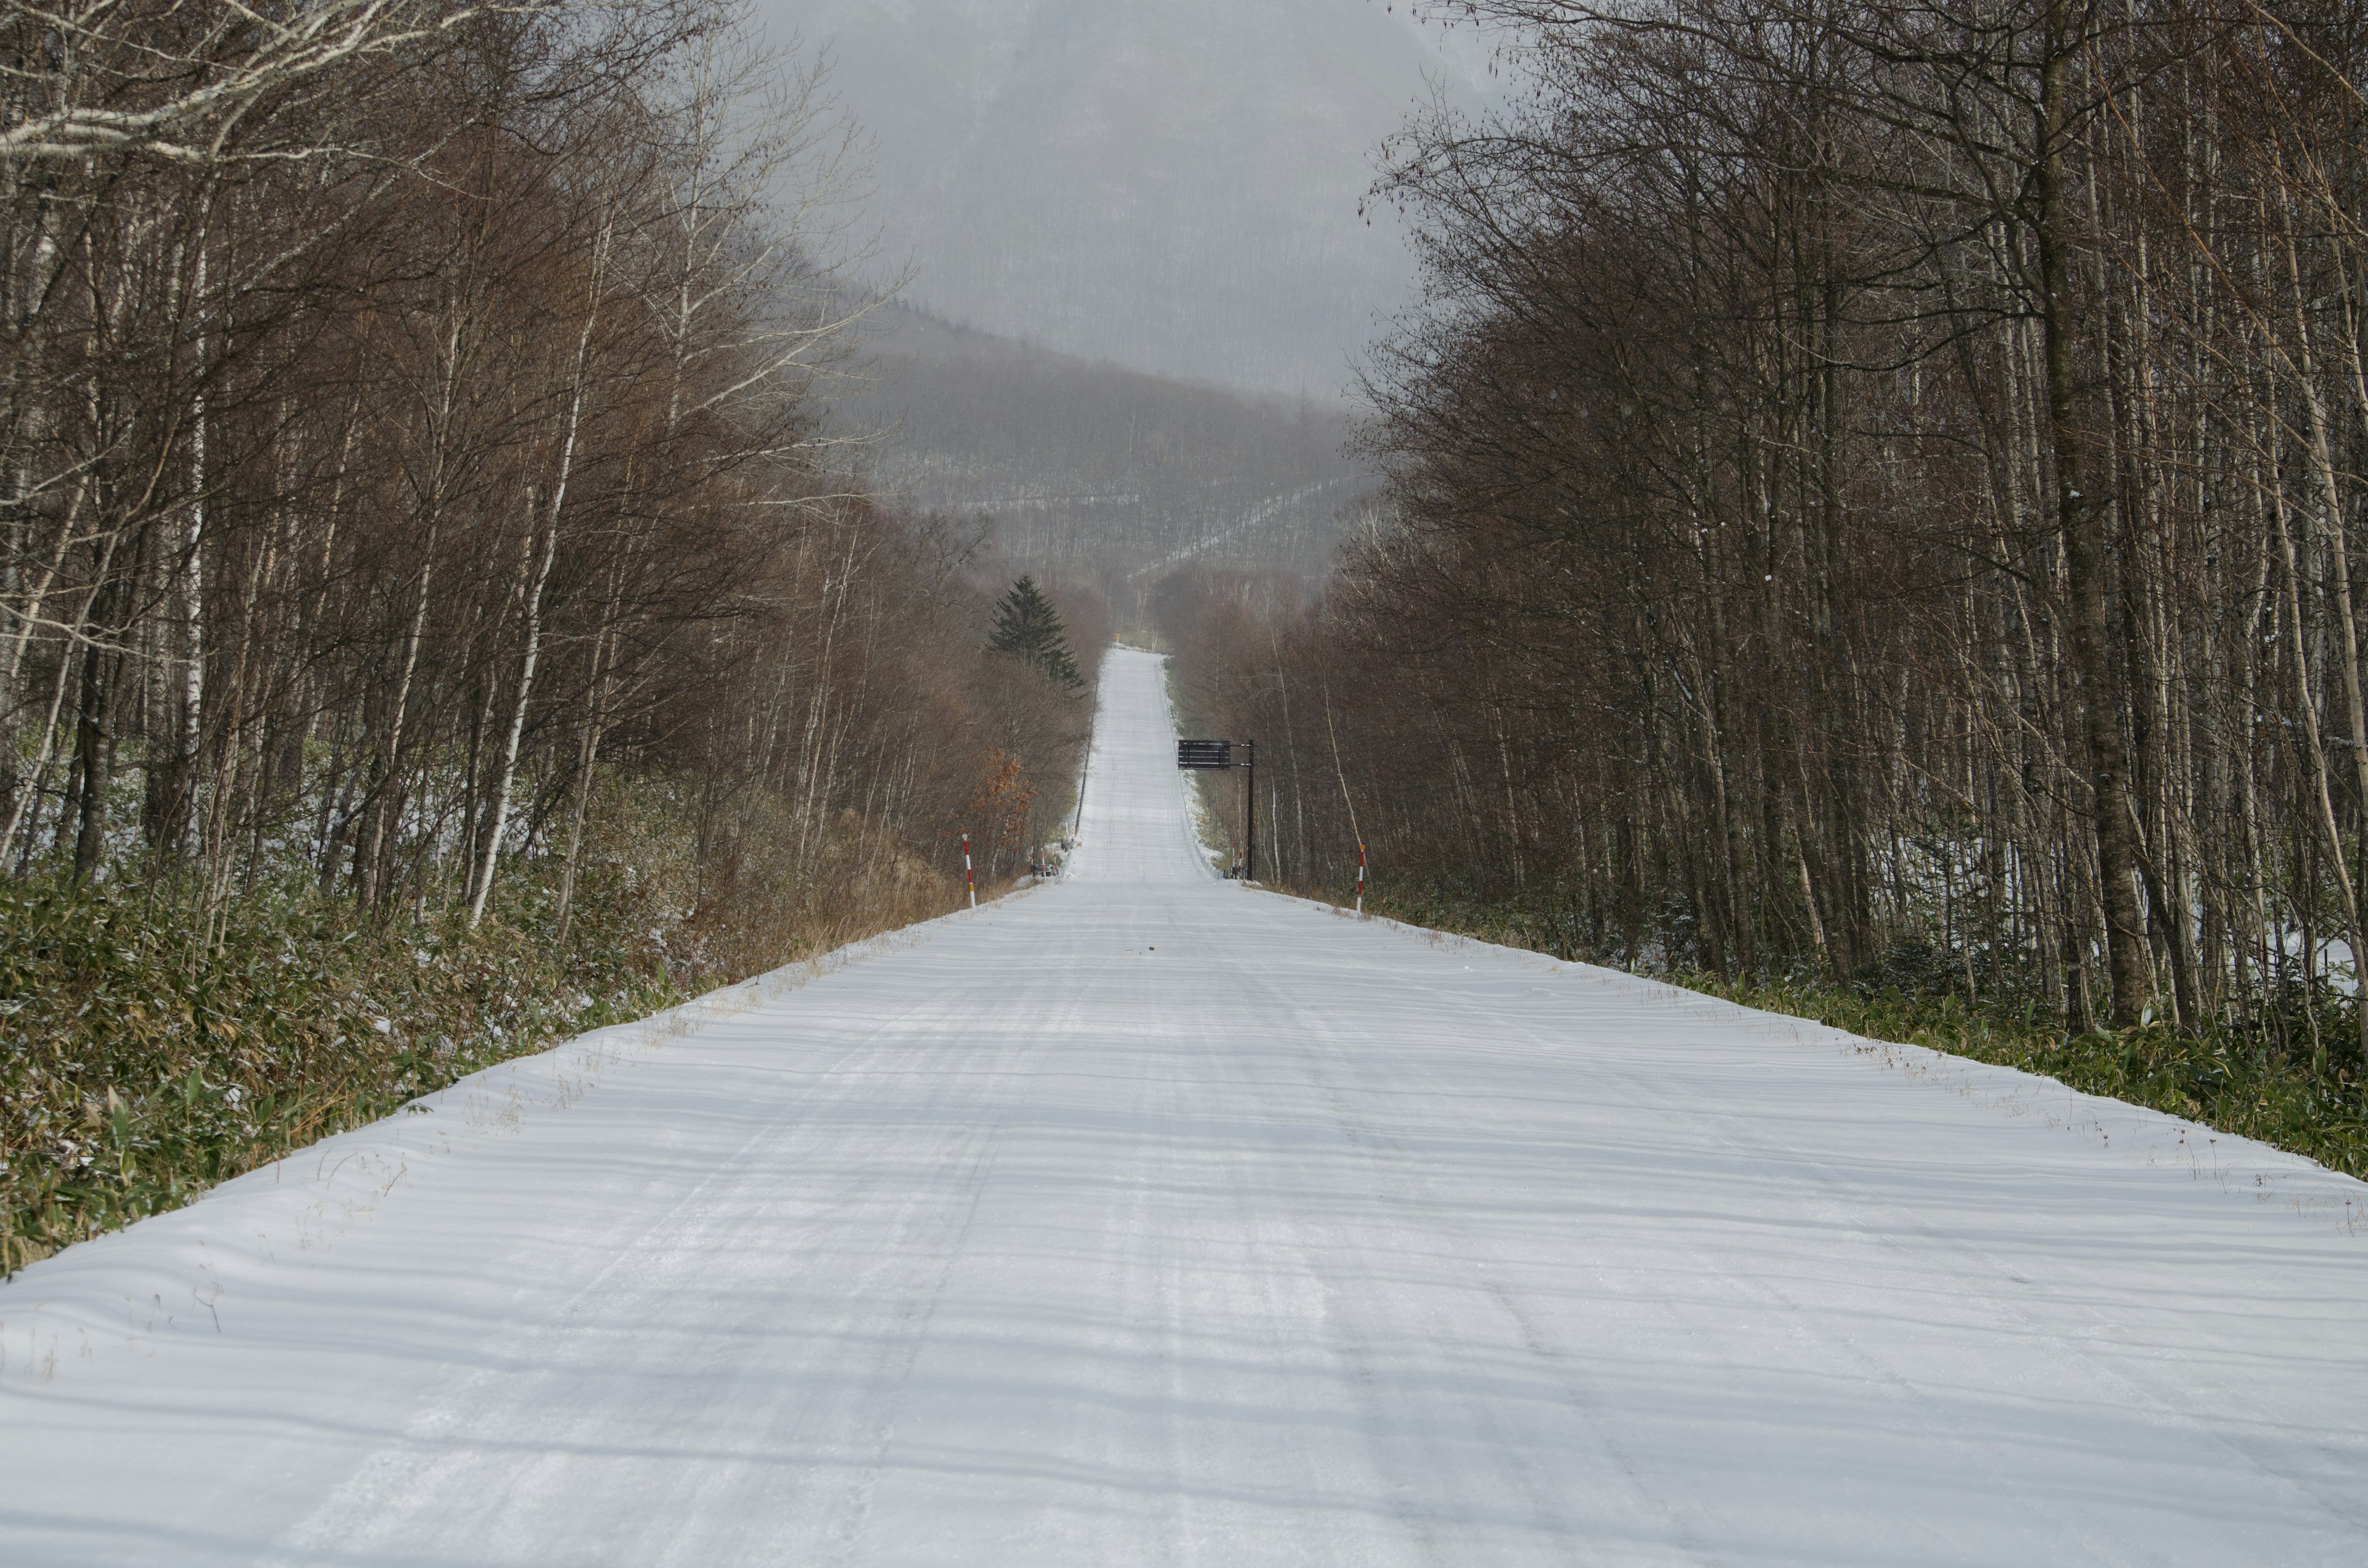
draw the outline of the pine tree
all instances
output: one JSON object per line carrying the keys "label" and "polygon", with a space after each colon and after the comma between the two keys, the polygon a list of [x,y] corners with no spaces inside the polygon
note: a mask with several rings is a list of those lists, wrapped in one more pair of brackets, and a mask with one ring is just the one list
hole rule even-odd
{"label": "pine tree", "polygon": [[1048,678],[1075,691],[1086,684],[1065,642],[1065,631],[1055,608],[1029,576],[1021,576],[997,606],[990,644],[992,651],[1022,660],[1042,671]]}

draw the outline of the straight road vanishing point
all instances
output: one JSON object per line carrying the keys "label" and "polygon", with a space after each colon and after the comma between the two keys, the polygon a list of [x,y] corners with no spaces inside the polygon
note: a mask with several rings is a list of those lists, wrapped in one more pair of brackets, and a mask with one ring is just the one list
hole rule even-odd
{"label": "straight road vanishing point", "polygon": [[0,1291],[0,1562],[33,1564],[936,1564],[2231,1563],[2368,1563],[2368,1225],[2367,1187],[2290,1156],[2016,1073],[1864,1041],[1606,971],[1440,937],[1215,880],[1189,834],[1158,659],[1112,653],[1072,878],[863,948],[801,986],[776,978],[468,1080],[428,1103],[29,1268]]}

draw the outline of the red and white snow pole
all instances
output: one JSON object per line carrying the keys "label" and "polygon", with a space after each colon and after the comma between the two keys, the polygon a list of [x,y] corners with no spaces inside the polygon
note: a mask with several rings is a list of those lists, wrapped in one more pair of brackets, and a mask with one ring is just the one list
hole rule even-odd
{"label": "red and white snow pole", "polygon": [[966,890],[969,906],[974,909],[976,903],[974,877],[973,869],[969,834],[962,834],[962,853],[964,863]]}
{"label": "red and white snow pole", "polygon": [[1366,849],[1363,844],[1360,842],[1356,894],[1356,912],[1361,915],[1366,878]]}

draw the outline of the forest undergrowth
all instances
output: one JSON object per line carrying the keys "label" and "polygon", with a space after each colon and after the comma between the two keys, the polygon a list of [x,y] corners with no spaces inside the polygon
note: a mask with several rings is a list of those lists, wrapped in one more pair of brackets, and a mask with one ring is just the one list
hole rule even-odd
{"label": "forest undergrowth", "polygon": [[416,907],[374,921],[346,899],[324,898],[302,871],[240,894],[210,916],[191,891],[165,881],[75,884],[63,869],[0,881],[0,1278],[77,1242],[188,1203],[209,1187],[335,1133],[367,1123],[477,1071],[952,907],[945,878],[916,867],[837,879],[827,896],[793,904],[759,896],[761,888],[790,886],[756,858],[718,898],[679,802],[655,786],[622,791],[578,878],[565,943],[557,941],[555,868],[523,867],[472,930],[463,907]]}
{"label": "forest undergrowth", "polygon": [[[1818,1022],[1871,1040],[1914,1045],[2046,1076],[2074,1089],[2166,1112],[2302,1155],[2343,1174],[2368,1179],[2368,1093],[2350,1005],[2322,994],[2321,1017],[2283,1017],[2278,1027],[2178,1028],[2160,1023],[2119,1029],[2067,1030],[2058,1011],[2035,994],[1969,995],[1925,961],[1921,949],[1904,947],[1848,986],[1807,971],[1732,981],[1697,968],[1634,971],[1747,1006]],[[1576,961],[1604,962],[1577,939],[1577,928],[1544,902],[1484,902],[1438,891],[1367,891],[1365,907],[1389,918]],[[1342,889],[1325,895],[1345,904]]]}

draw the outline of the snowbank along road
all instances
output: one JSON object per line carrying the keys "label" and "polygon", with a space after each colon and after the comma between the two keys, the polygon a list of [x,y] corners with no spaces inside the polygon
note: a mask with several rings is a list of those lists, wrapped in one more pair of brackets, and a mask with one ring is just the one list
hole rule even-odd
{"label": "snowbank along road", "polygon": [[2368,1229],[2362,1187],[2300,1161],[2021,1075],[1865,1042],[1605,971],[1433,937],[1213,880],[1189,831],[1157,660],[1112,655],[1074,875],[1048,887],[494,1073],[154,1220],[29,1268],[0,1290],[0,1563],[31,1564],[1269,1564],[2368,1562]]}

